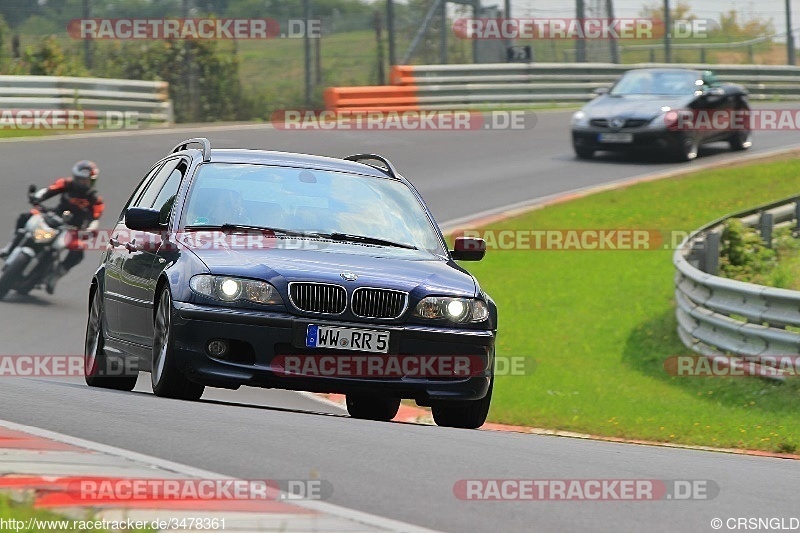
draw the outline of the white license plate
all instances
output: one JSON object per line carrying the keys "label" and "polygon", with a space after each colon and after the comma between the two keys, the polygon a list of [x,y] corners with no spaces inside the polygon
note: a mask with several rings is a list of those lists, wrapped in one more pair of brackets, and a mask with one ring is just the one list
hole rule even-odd
{"label": "white license plate", "polygon": [[633,134],[629,133],[601,133],[598,138],[599,142],[606,143],[633,143]]}
{"label": "white license plate", "polygon": [[380,353],[388,353],[389,347],[389,332],[383,331],[353,328],[307,325],[306,346],[310,348],[323,348]]}

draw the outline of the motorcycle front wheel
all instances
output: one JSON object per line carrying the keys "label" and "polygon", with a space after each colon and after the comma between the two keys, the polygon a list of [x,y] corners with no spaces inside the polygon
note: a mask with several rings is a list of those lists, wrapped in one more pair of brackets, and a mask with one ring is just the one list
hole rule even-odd
{"label": "motorcycle front wheel", "polygon": [[5,265],[2,273],[0,276],[0,299],[4,298],[8,292],[18,281],[23,271],[30,261],[30,257],[23,253],[18,253],[12,260]]}

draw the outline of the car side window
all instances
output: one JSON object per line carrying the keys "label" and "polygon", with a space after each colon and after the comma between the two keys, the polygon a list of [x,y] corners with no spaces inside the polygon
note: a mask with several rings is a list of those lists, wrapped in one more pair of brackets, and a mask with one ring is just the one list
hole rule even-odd
{"label": "car side window", "polygon": [[145,191],[135,203],[135,207],[151,208],[160,192],[177,166],[181,161],[180,157],[175,159],[167,160],[163,167],[156,174]]}
{"label": "car side window", "polygon": [[159,163],[152,168],[141,181],[122,210],[119,217],[118,222],[121,222],[128,207],[136,205],[138,200],[151,182],[156,173],[162,168],[163,164]]}
{"label": "car side window", "polygon": [[182,159],[170,174],[151,207],[160,211],[159,224],[165,224],[168,222],[182,180],[188,169],[188,162]]}

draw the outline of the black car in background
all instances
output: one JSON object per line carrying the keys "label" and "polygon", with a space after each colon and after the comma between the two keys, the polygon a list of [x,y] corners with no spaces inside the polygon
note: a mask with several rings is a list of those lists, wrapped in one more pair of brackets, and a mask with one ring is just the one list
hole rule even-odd
{"label": "black car in background", "polygon": [[[356,155],[341,159],[259,150],[212,150],[207,138],[184,141],[147,171],[123,210],[90,287],[85,356],[86,380],[89,385],[131,391],[140,370],[149,371],[156,396],[198,400],[206,386],[235,389],[242,385],[346,394],[348,412],[356,418],[391,420],[404,397],[430,407],[438,425],[476,429],[485,422],[492,395],[497,310],[493,301],[455,260],[481,260],[486,250],[482,239],[458,238],[452,252],[418,192],[386,159],[375,155]],[[443,363],[455,358],[473,365],[460,373]],[[112,372],[111,359],[124,362],[116,367],[131,371]],[[353,366],[368,360],[378,371]],[[423,373],[415,365],[424,357],[429,364]],[[319,371],[323,360],[333,372]]]}
{"label": "black car in background", "polygon": [[627,71],[610,89],[596,89],[598,96],[573,115],[571,128],[573,148],[578,158],[589,159],[598,151],[632,152],[650,150],[674,160],[685,161],[696,159],[699,145],[720,141],[728,142],[732,150],[744,150],[752,146],[749,118],[749,106],[746,89],[738,85],[719,82],[711,71],[674,68],[654,68]]}

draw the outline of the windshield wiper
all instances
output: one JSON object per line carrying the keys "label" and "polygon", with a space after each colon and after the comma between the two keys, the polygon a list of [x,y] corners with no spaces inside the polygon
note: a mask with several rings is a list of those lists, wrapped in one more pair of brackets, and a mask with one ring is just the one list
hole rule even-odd
{"label": "windshield wiper", "polygon": [[185,230],[210,230],[233,231],[254,231],[263,232],[267,231],[289,236],[302,237],[318,237],[318,234],[311,232],[305,232],[292,230],[283,228],[251,225],[239,224],[225,223],[223,224],[201,224],[186,226]]}
{"label": "windshield wiper", "polygon": [[375,245],[401,248],[405,249],[418,250],[416,246],[409,244],[399,243],[384,239],[373,237],[358,235],[336,232],[330,233],[319,233],[318,236],[338,241],[343,241],[356,242]]}
{"label": "windshield wiper", "polygon": [[225,223],[220,225],[216,224],[201,224],[186,226],[185,230],[210,230],[233,231],[268,231],[289,236],[315,238],[324,238],[337,241],[357,242],[361,243],[415,250],[419,250],[415,245],[400,243],[380,238],[337,232],[327,233],[298,231],[283,228],[238,224]]}

